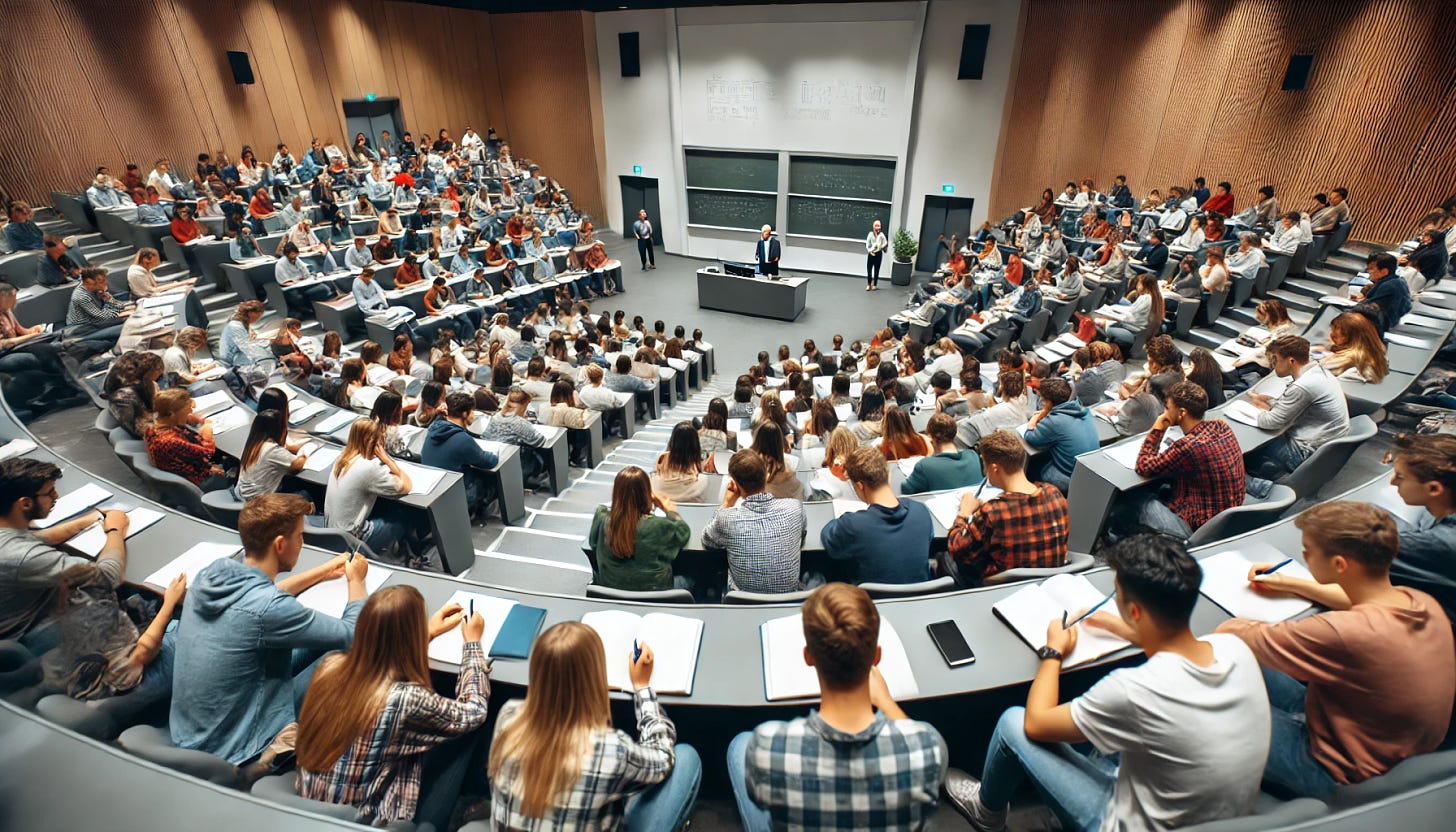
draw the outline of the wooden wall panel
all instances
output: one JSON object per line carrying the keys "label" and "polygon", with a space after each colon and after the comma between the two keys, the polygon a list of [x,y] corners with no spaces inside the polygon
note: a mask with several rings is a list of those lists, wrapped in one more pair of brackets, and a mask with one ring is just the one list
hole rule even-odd
{"label": "wooden wall panel", "polygon": [[[1029,0],[992,195],[993,215],[1002,216],[1034,201],[1042,188],[1090,176],[1104,188],[1116,174],[1126,174],[1137,196],[1203,175],[1210,181],[1231,180],[1240,210],[1250,203],[1259,185],[1274,184],[1283,205],[1307,210],[1312,194],[1339,185],[1350,188],[1356,238],[1388,243],[1409,236],[1415,221],[1456,187],[1456,17],[1432,14],[1430,5],[1416,0],[1129,0],[1111,4],[1076,0]],[[1310,88],[1302,93],[1279,90],[1289,54],[1316,53]]]}
{"label": "wooden wall panel", "polygon": [[[156,158],[167,156],[179,171],[191,172],[197,152],[225,152],[234,158],[246,143],[266,162],[281,139],[299,153],[313,136],[349,143],[341,101],[370,93],[401,98],[403,124],[417,133],[447,128],[457,140],[468,124],[483,134],[492,125],[572,190],[585,209],[600,214],[603,202],[588,98],[589,78],[581,12],[537,13],[494,16],[481,12],[393,0],[115,0],[94,3],[71,0],[0,0],[0,20],[26,20],[25,27],[0,27],[0,59],[7,68],[0,90],[0,193],[38,203],[48,203],[50,191],[84,189],[98,163],[119,174],[128,160],[149,171]],[[234,85],[225,52],[248,51],[257,83],[249,86]]]}

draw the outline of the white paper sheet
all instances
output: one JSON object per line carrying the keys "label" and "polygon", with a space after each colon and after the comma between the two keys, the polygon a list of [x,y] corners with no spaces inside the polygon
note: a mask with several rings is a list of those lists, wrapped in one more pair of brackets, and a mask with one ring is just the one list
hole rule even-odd
{"label": "white paper sheet", "polygon": [[[761,625],[760,632],[766,697],[768,701],[819,696],[820,692],[816,671],[805,663],[803,654],[805,643],[801,614],[768,621]],[[893,698],[899,700],[918,695],[918,685],[899,636],[890,621],[882,615],[880,624],[879,643],[881,650],[881,660],[878,666]]]}
{"label": "white paper sheet", "polygon": [[[1288,556],[1265,544],[1247,544],[1236,550],[1225,551],[1199,560],[1203,573],[1200,592],[1233,616],[1274,623],[1300,615],[1313,607],[1312,603],[1300,597],[1268,597],[1260,594],[1249,586],[1248,573],[1254,563],[1279,564]],[[1294,561],[1280,568],[1278,574],[1313,581],[1312,575],[1300,562]]]}
{"label": "white paper sheet", "polygon": [[[487,654],[504,624],[507,616],[517,601],[484,594],[467,592],[462,590],[454,593],[447,603],[458,603],[468,615],[473,600],[475,611],[483,616],[485,625],[481,643]],[[462,660],[464,641],[461,627],[457,627],[430,641],[428,652],[429,659],[458,666]]]}
{"label": "white paper sheet", "polygon": [[[298,600],[302,605],[322,614],[337,618],[341,618],[348,603],[348,582],[343,576],[316,584],[298,596]],[[371,595],[381,587],[393,575],[393,571],[371,562],[365,578],[366,592]]]}
{"label": "white paper sheet", "polygon": [[654,654],[653,689],[661,693],[691,695],[704,625],[700,619],[661,613],[652,613],[642,616],[616,610],[589,612],[581,621],[597,631],[603,642],[609,687],[631,692],[630,664],[634,641],[650,646]]}
{"label": "white paper sheet", "polygon": [[75,490],[62,495],[54,503],[47,517],[30,522],[33,529],[46,529],[72,518],[84,511],[99,505],[111,497],[112,492],[93,482],[88,482]]}
{"label": "white paper sheet", "polygon": [[242,546],[228,543],[204,542],[196,544],[144,579],[144,583],[163,588],[167,587],[177,575],[185,573],[189,587],[195,583],[197,573],[216,560],[231,557],[242,551]]}
{"label": "white paper sheet", "polygon": [[[105,547],[106,535],[102,523],[98,522],[66,541],[66,546],[91,557],[97,557]],[[162,519],[165,515],[161,512],[145,507],[139,507],[127,511],[130,522],[126,536],[129,539]]]}

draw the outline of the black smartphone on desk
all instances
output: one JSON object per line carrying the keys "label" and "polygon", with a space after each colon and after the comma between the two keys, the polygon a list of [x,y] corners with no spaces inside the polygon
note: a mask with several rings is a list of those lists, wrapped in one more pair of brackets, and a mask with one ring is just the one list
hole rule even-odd
{"label": "black smartphone on desk", "polygon": [[971,664],[975,662],[975,655],[968,644],[958,626],[953,620],[944,620],[927,625],[928,632],[947,664],[952,668]]}

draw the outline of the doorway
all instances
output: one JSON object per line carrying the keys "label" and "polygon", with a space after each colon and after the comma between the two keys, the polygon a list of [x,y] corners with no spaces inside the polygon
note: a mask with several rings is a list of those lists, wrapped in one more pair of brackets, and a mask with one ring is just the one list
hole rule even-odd
{"label": "doorway", "polygon": [[935,195],[925,195],[920,227],[919,248],[915,270],[933,272],[938,264],[938,238],[943,235],[948,242],[952,235],[958,236],[962,241],[968,239],[974,199],[970,198]]}
{"label": "doorway", "polygon": [[658,179],[624,175],[620,177],[623,212],[624,221],[621,227],[623,236],[628,239],[633,239],[632,226],[637,219],[638,210],[646,210],[653,229],[653,246],[658,247],[663,246],[663,225],[660,212]]}
{"label": "doorway", "polygon": [[347,152],[353,144],[355,135],[361,132],[365,134],[371,146],[377,150],[380,148],[381,134],[385,131],[389,131],[391,138],[397,141],[402,134],[403,126],[400,119],[400,109],[399,98],[357,99],[347,99],[343,101],[343,108],[346,121],[347,134],[339,146]]}

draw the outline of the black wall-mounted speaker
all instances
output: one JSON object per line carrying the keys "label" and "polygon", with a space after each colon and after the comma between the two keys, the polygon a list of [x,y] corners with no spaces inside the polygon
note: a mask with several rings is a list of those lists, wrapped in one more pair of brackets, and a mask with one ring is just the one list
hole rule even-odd
{"label": "black wall-mounted speaker", "polygon": [[248,53],[241,51],[228,51],[227,56],[235,84],[242,85],[250,85],[255,82],[254,75],[250,63]]}
{"label": "black wall-mounted speaker", "polygon": [[985,58],[989,40],[990,26],[981,24],[965,25],[957,80],[979,80],[983,78]]}
{"label": "black wall-mounted speaker", "polygon": [[1305,90],[1308,84],[1314,58],[1314,54],[1292,54],[1290,58],[1282,84],[1281,90]]}
{"label": "black wall-mounted speaker", "polygon": [[621,77],[641,77],[639,49],[640,41],[639,32],[620,32],[619,37],[619,46],[621,73]]}

